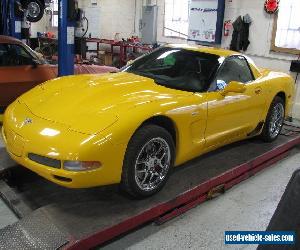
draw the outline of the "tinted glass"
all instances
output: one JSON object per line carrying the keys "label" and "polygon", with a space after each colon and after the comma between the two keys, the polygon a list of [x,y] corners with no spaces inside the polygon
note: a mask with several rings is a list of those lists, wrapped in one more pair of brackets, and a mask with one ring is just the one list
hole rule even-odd
{"label": "tinted glass", "polygon": [[12,66],[31,65],[32,63],[32,56],[21,46],[13,44],[0,44],[0,66]]}
{"label": "tinted glass", "polygon": [[209,90],[214,91],[219,90],[223,88],[229,83],[232,81],[235,81],[245,83],[249,82],[254,80],[252,72],[245,58],[241,56],[234,56],[225,60],[223,64],[218,71],[215,79],[212,84],[212,85]]}
{"label": "tinted glass", "polygon": [[141,75],[154,79],[156,83],[171,88],[188,91],[199,92],[206,91],[210,83],[216,70],[219,66],[218,56],[210,54],[181,49],[163,47],[137,60],[132,64],[124,68],[123,71]]}
{"label": "tinted glass", "polygon": [[0,44],[0,66],[8,66],[6,65],[7,63],[8,48],[9,47],[4,44]]}

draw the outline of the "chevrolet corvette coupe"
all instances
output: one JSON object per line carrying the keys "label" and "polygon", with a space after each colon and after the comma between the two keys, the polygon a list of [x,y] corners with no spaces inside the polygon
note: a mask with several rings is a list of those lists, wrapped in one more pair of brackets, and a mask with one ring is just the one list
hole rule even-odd
{"label": "chevrolet corvette coupe", "polygon": [[293,79],[287,74],[258,68],[249,58],[235,52],[213,48],[184,45],[169,45],[160,48],[136,60],[122,69],[121,72],[102,75],[93,75],[71,76],[54,79],[40,85],[18,98],[5,112],[2,133],[9,154],[15,161],[50,181],[69,188],[85,188],[119,183],[121,188],[134,197],[141,198],[152,195],[160,190],[167,181],[171,168],[182,164],[200,155],[227,144],[258,135],[267,143],[276,139],[280,133],[285,118],[290,110],[294,93]]}

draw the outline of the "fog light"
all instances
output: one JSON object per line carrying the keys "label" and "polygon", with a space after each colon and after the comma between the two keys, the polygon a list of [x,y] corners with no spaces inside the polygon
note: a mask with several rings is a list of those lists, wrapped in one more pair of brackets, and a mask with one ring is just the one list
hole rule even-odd
{"label": "fog light", "polygon": [[96,161],[64,161],[63,166],[65,170],[72,171],[87,171],[96,169],[101,167],[101,163]]}

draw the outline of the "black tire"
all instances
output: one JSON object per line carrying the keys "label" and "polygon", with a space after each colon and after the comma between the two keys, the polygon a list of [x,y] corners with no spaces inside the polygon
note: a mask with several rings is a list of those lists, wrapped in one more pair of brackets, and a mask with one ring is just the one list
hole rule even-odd
{"label": "black tire", "polygon": [[[266,119],[261,135],[261,139],[266,142],[271,142],[275,140],[276,140],[280,133],[283,125],[285,114],[285,103],[284,101],[281,97],[277,96],[273,99],[273,100],[270,106]],[[283,107],[283,115],[282,119],[277,127],[278,127],[278,132],[276,129],[276,134],[272,134],[271,125],[272,121],[272,117],[274,114],[276,106],[277,107],[278,107],[281,106]]]}
{"label": "black tire", "polygon": [[[170,171],[174,164],[175,156],[175,147],[173,139],[171,135],[163,128],[159,126],[150,124],[151,125],[146,125],[137,130],[131,139],[127,147],[127,148],[123,163],[123,168],[121,182],[121,190],[124,191],[132,197],[138,199],[146,198],[160,191],[166,183],[171,171]],[[161,182],[152,190],[145,190],[140,187],[138,183],[139,181],[136,175],[137,162],[142,153],[147,151],[146,147],[147,147],[156,140],[161,140],[164,144],[162,145],[169,146],[162,149],[167,151],[169,156],[169,160],[168,169],[164,171],[164,179],[161,180],[157,177],[158,182]],[[147,180],[146,173],[148,177],[148,170],[143,174],[145,174],[142,178]],[[143,168],[148,168],[145,163]],[[152,167],[153,170],[157,167]],[[148,158],[148,152],[147,154],[147,160]],[[152,180],[150,178],[149,182]]]}
{"label": "black tire", "polygon": [[23,6],[23,7],[26,11],[30,5],[33,4],[39,7],[39,11],[32,16],[33,15],[28,14],[27,19],[30,22],[37,22],[42,19],[42,18],[44,14],[45,5],[44,1],[40,0],[25,0]]}

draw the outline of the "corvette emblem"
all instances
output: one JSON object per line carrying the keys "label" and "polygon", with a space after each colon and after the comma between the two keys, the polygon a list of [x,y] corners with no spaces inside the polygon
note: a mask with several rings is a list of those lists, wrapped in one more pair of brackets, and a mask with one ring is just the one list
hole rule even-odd
{"label": "corvette emblem", "polygon": [[30,118],[26,118],[23,123],[23,125],[25,125],[32,124],[32,119]]}

